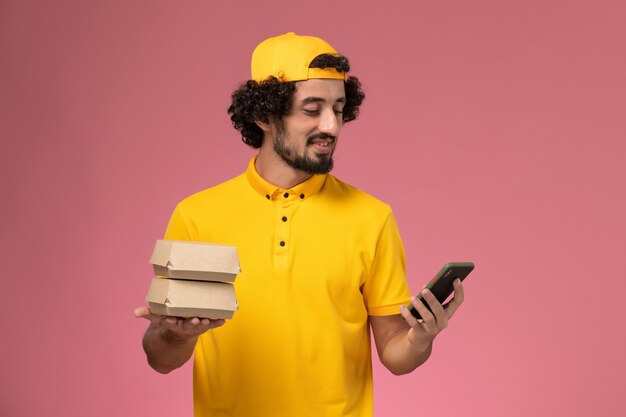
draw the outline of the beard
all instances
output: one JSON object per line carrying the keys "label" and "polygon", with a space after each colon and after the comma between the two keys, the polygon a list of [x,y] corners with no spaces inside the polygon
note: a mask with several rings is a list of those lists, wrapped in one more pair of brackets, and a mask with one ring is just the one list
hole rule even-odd
{"label": "beard", "polygon": [[306,152],[306,147],[310,146],[315,138],[332,139],[336,146],[336,137],[325,133],[318,133],[307,137],[305,150],[300,156],[297,152],[297,150],[286,145],[284,138],[284,129],[280,126],[273,142],[273,149],[290,167],[311,174],[326,174],[332,170],[334,163],[332,157],[334,150],[327,154],[317,154],[317,159],[315,160],[309,157]]}

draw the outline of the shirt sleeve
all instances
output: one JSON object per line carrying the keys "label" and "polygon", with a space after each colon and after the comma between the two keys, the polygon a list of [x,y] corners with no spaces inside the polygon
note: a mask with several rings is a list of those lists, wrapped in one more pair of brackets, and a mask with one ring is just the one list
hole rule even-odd
{"label": "shirt sleeve", "polygon": [[186,217],[183,209],[179,203],[175,209],[169,221],[164,238],[166,240],[173,240],[194,241],[194,228],[190,226],[190,221]]}
{"label": "shirt sleeve", "polygon": [[408,304],[410,297],[410,290],[406,278],[406,260],[402,243],[395,218],[391,210],[380,233],[368,277],[364,283],[362,289],[365,305],[369,315],[376,316],[383,316],[400,314],[399,308],[403,304]]}

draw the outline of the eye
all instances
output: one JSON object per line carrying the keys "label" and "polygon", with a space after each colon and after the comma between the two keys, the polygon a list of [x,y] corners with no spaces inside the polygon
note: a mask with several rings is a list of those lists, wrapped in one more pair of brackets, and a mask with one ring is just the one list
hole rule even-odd
{"label": "eye", "polygon": [[334,109],[335,114],[339,115],[343,114],[343,109]]}
{"label": "eye", "polygon": [[304,114],[306,114],[310,116],[317,116],[319,114],[319,110],[317,109],[308,109],[306,108],[302,110],[306,113]]}

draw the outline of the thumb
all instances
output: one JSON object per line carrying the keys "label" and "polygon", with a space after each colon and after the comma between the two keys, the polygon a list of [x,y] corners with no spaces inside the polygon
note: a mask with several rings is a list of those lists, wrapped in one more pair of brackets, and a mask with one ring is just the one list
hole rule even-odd
{"label": "thumb", "polygon": [[149,319],[151,314],[151,313],[148,307],[144,306],[136,308],[133,312],[135,317]]}

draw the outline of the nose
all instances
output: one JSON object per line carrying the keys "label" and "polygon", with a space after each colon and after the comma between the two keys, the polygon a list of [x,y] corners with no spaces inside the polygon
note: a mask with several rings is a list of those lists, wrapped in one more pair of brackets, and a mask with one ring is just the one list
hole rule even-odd
{"label": "nose", "polygon": [[330,109],[326,109],[322,112],[320,117],[319,128],[320,132],[326,133],[334,136],[338,136],[341,126],[342,121],[340,113],[336,113],[331,107]]}

